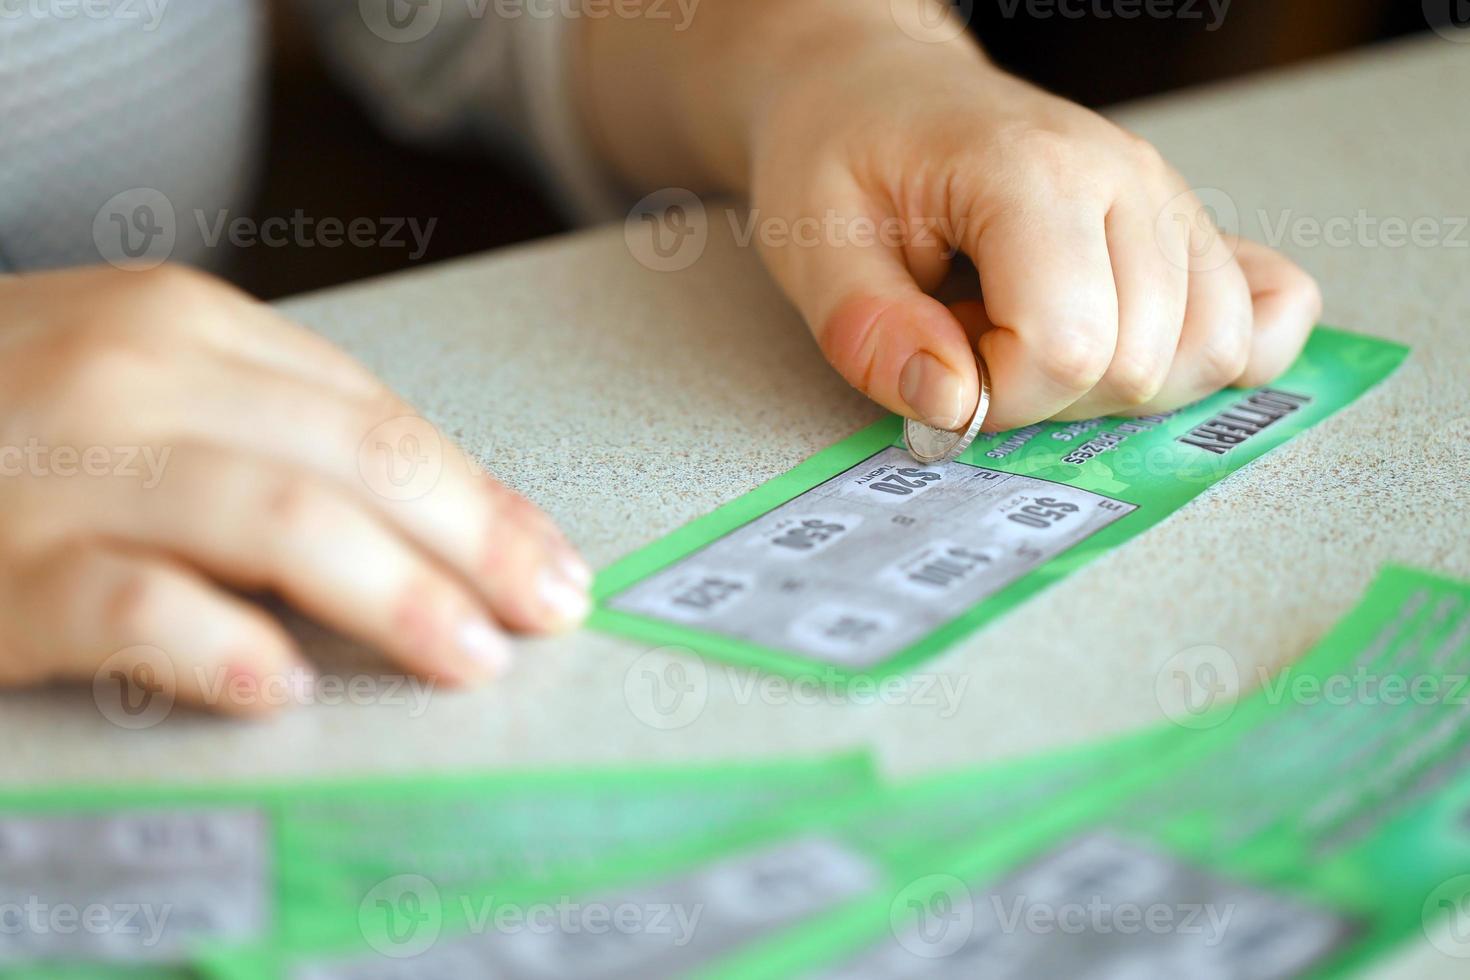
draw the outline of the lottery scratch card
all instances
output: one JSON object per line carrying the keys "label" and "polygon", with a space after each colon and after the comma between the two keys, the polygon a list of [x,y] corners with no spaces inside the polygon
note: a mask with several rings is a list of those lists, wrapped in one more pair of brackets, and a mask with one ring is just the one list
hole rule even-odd
{"label": "lottery scratch card", "polygon": [[481,776],[433,776],[306,785],[191,787],[89,787],[0,791],[0,976],[8,980],[92,980],[128,976],[163,978],[194,976],[184,966],[196,946],[284,946],[326,930],[357,930],[361,904],[376,885],[411,871],[448,892],[487,882],[499,887],[583,880],[611,864],[762,821],[774,810],[867,795],[877,784],[866,757],[844,756],[826,760],[712,766],[501,773]]}
{"label": "lottery scratch card", "polygon": [[819,668],[871,673],[899,672],[947,647],[1083,564],[1144,531],[1235,470],[1345,406],[1392,372],[1408,352],[1405,347],[1381,340],[1318,327],[1295,366],[1268,387],[1225,391],[1167,416],[1043,424],[980,438],[952,464],[924,466],[913,461],[902,448],[900,420],[892,416],[831,447],[768,483],[613,565],[598,578],[593,626],[661,644],[679,644],[719,657],[793,675]]}
{"label": "lottery scratch card", "polygon": [[727,961],[717,974],[723,980],[786,975],[822,980],[883,980],[1054,977],[1199,977],[1280,980],[1347,976],[1411,937],[1426,940],[1449,958],[1470,957],[1470,585],[1405,568],[1383,571],[1361,603],[1302,660],[1263,682],[1247,701],[1219,706],[1160,761],[1086,786],[1014,823],[931,860],[928,872],[903,887]]}

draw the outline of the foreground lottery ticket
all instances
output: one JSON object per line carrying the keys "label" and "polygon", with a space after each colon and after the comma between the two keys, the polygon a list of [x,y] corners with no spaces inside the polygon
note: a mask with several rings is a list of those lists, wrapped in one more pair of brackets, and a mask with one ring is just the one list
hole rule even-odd
{"label": "foreground lottery ticket", "polygon": [[952,464],[918,465],[902,448],[900,421],[891,417],[816,455],[796,468],[610,567],[598,578],[592,626],[658,643],[683,645],[711,655],[791,675],[819,668],[883,674],[905,670],[1014,607],[1039,590],[1165,518],[1212,484],[1349,403],[1389,374],[1407,354],[1402,345],[1319,327],[1296,364],[1272,385],[1252,390],[1227,390],[1171,415],[1037,425],[979,439]]}
{"label": "foreground lottery ticket", "polygon": [[1470,586],[1401,568],[1382,573],[1364,600],[1300,663],[1268,679],[1248,701],[1220,708],[1160,765],[1140,768],[1111,784],[1094,784],[1012,828],[930,861],[928,874],[775,945],[747,951],[712,974],[722,978],[798,976],[822,980],[1162,976],[1262,979],[1345,976],[1411,936],[1426,938],[1448,956],[1470,961]]}
{"label": "foreground lottery ticket", "polygon": [[598,888],[557,894],[544,889],[486,888],[391,896],[383,911],[404,927],[395,940],[379,927],[378,914],[352,934],[317,937],[316,946],[226,951],[203,958],[200,969],[215,980],[261,980],[277,976],[316,980],[494,977],[498,980],[652,980],[698,972],[752,943],[769,939],[815,918],[892,889],[912,876],[911,866],[940,847],[954,848],[1146,758],[1156,757],[1178,732],[1166,731],[1109,744],[873,792],[774,812],[770,819],[619,865]]}
{"label": "foreground lottery ticket", "polygon": [[299,934],[356,928],[364,896],[409,869],[435,887],[454,889],[462,882],[578,880],[616,856],[632,855],[711,835],[804,801],[845,798],[875,786],[871,764],[862,756],[815,762],[406,779],[290,787],[167,790],[132,788],[0,793],[0,977],[193,976],[182,969],[195,947],[289,943]]}

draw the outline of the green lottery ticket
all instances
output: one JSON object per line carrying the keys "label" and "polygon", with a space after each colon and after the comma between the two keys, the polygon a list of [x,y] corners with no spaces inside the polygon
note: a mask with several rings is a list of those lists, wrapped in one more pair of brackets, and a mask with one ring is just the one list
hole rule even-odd
{"label": "green lottery ticket", "polygon": [[833,916],[780,944],[751,949],[713,974],[724,978],[792,976],[832,979],[1177,976],[1263,979],[1344,976],[1413,935],[1426,937],[1449,956],[1470,957],[1470,586],[1399,568],[1384,571],[1365,598],[1302,662],[1267,680],[1249,701],[1221,708],[1159,765],[1138,767],[1112,783],[1096,783],[998,834],[930,859],[927,872],[901,888]]}
{"label": "green lottery ticket", "polygon": [[1166,738],[1150,735],[1058,755],[810,805],[801,804],[756,823],[605,869],[596,884],[557,893],[543,886],[435,889],[394,894],[354,935],[318,936],[316,945],[209,955],[202,966],[216,980],[255,980],[283,976],[330,980],[367,977],[400,980],[453,976],[524,980],[648,980],[700,971],[752,943],[770,939],[815,918],[886,892],[912,877],[914,865],[935,850],[976,839],[1159,750]]}
{"label": "green lottery ticket", "polygon": [[1220,479],[1348,404],[1393,371],[1407,353],[1403,346],[1363,336],[1318,327],[1295,366],[1268,387],[1225,391],[1168,416],[1037,425],[979,439],[951,465],[917,465],[902,448],[900,419],[882,420],[760,487],[611,566],[596,581],[593,626],[659,644],[682,645],[721,658],[797,676],[816,668],[884,674],[906,670],[1006,612],[1073,570],[1154,525]]}
{"label": "green lottery ticket", "polygon": [[825,761],[703,767],[429,777],[297,786],[158,789],[125,787],[0,792],[0,977],[189,976],[182,967],[196,946],[286,945],[322,931],[335,935],[358,926],[360,905],[375,887],[409,869],[453,889],[462,882],[582,880],[610,862],[721,832],[807,800],[836,800],[871,791],[875,781],[867,758],[854,756]]}

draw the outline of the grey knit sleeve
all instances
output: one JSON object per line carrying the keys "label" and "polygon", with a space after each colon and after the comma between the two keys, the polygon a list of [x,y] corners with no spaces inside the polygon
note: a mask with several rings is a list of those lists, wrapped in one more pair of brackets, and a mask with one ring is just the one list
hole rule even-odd
{"label": "grey knit sleeve", "polygon": [[307,12],[330,64],[388,130],[403,138],[421,142],[472,141],[521,156],[545,176],[550,188],[573,220],[594,221],[622,216],[622,202],[595,155],[580,125],[571,94],[570,53],[578,23],[564,12],[565,5],[534,0],[512,3],[495,0],[297,0]]}

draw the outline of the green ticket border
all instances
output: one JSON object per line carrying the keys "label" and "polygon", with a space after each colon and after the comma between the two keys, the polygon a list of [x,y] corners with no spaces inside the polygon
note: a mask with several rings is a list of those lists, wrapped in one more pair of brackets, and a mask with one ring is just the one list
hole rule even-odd
{"label": "green ticket border", "polygon": [[[356,860],[327,858],[312,852],[296,809],[326,804],[371,807],[379,802],[411,800],[415,805],[457,804],[468,799],[490,802],[532,791],[549,797],[570,791],[655,797],[665,791],[688,793],[709,786],[788,786],[800,789],[789,804],[795,811],[850,799],[864,799],[880,790],[881,782],[875,760],[865,748],[775,759],[698,760],[687,763],[649,761],[611,766],[576,765],[542,769],[516,768],[477,773],[449,771],[389,776],[354,775],[311,780],[206,784],[136,783],[0,788],[0,816],[84,816],[104,813],[170,810],[247,810],[264,816],[268,887],[274,903],[266,932],[249,946],[226,945],[218,940],[195,940],[186,956],[190,965],[42,959],[0,963],[0,976],[7,980],[58,977],[86,980],[115,977],[181,978],[203,976],[201,960],[222,949],[224,961],[269,960],[323,932],[336,936],[357,911],[335,900],[341,885],[363,876]],[[530,882],[508,877],[483,884],[486,891],[536,894],[555,885],[567,891],[580,886],[585,873],[570,866]],[[771,817],[754,813],[734,818],[727,827],[691,833],[678,847],[701,847],[709,837],[733,836],[747,826],[764,825]],[[629,864],[628,876],[642,867],[639,863],[676,845],[637,843],[608,868]]]}
{"label": "green ticket border", "polygon": [[[607,607],[608,601],[650,576],[704,548],[886,448],[902,445],[902,419],[892,415],[821,451],[785,473],[612,564],[598,575],[592,594],[597,606],[587,623],[591,628],[661,645],[686,647],[713,657],[791,677],[822,673],[883,679],[903,673],[1008,612],[1077,569],[1154,526],[1215,483],[1346,406],[1395,370],[1409,353],[1405,345],[1319,326],[1309,339],[1303,355],[1287,373],[1264,388],[1310,389],[1314,399],[1221,457],[1200,452],[1198,472],[1177,472],[1172,480],[1134,486],[1126,491],[1088,487],[1088,463],[1027,466],[1024,451],[1002,460],[987,460],[983,453],[1005,441],[1009,432],[980,438],[959,458],[959,462],[1079,486],[1138,508],[1047,561],[881,663],[867,668],[846,667],[708,631]],[[1150,434],[1166,434],[1169,444],[1206,419],[1248,396],[1249,390],[1225,390],[1180,411]],[[1323,377],[1319,368],[1330,363],[1333,374]]]}
{"label": "green ticket border", "polygon": [[[753,943],[695,975],[701,980],[759,980],[764,977],[818,974],[890,935],[892,908],[907,907],[909,897],[922,906],[956,878],[977,889],[998,881],[1082,831],[1108,827],[1108,818],[1119,803],[1211,758],[1214,753],[1270,718],[1277,710],[1258,688],[1236,702],[1216,706],[1223,720],[1200,731],[1180,728],[1169,741],[1170,750],[1147,764],[1122,765],[1112,780],[1096,781],[1011,824],[1003,832],[967,845],[934,849],[916,869],[914,880],[899,890],[851,904],[773,941]],[[1283,880],[1278,868],[1230,862],[1185,845],[1207,836],[1195,821],[1180,820],[1164,835],[1145,842],[1194,867],[1331,910],[1359,926],[1354,937],[1296,976],[1295,980],[1333,980],[1354,974],[1403,946],[1421,922],[1421,906],[1373,907],[1385,883],[1344,870],[1341,856],[1325,862],[1316,881]],[[1347,668],[1362,639],[1383,625],[1385,608],[1396,608],[1418,587],[1470,589],[1450,575],[1398,564],[1383,565],[1357,603],[1302,656],[1277,672],[1324,676]],[[1386,820],[1369,839],[1388,842],[1396,831],[1424,834],[1434,827],[1425,817],[1441,812],[1443,799],[1469,801],[1464,780]],[[1405,873],[1382,862],[1404,860],[1389,843],[1374,868],[1385,875]],[[1273,861],[1280,856],[1267,847]]]}

